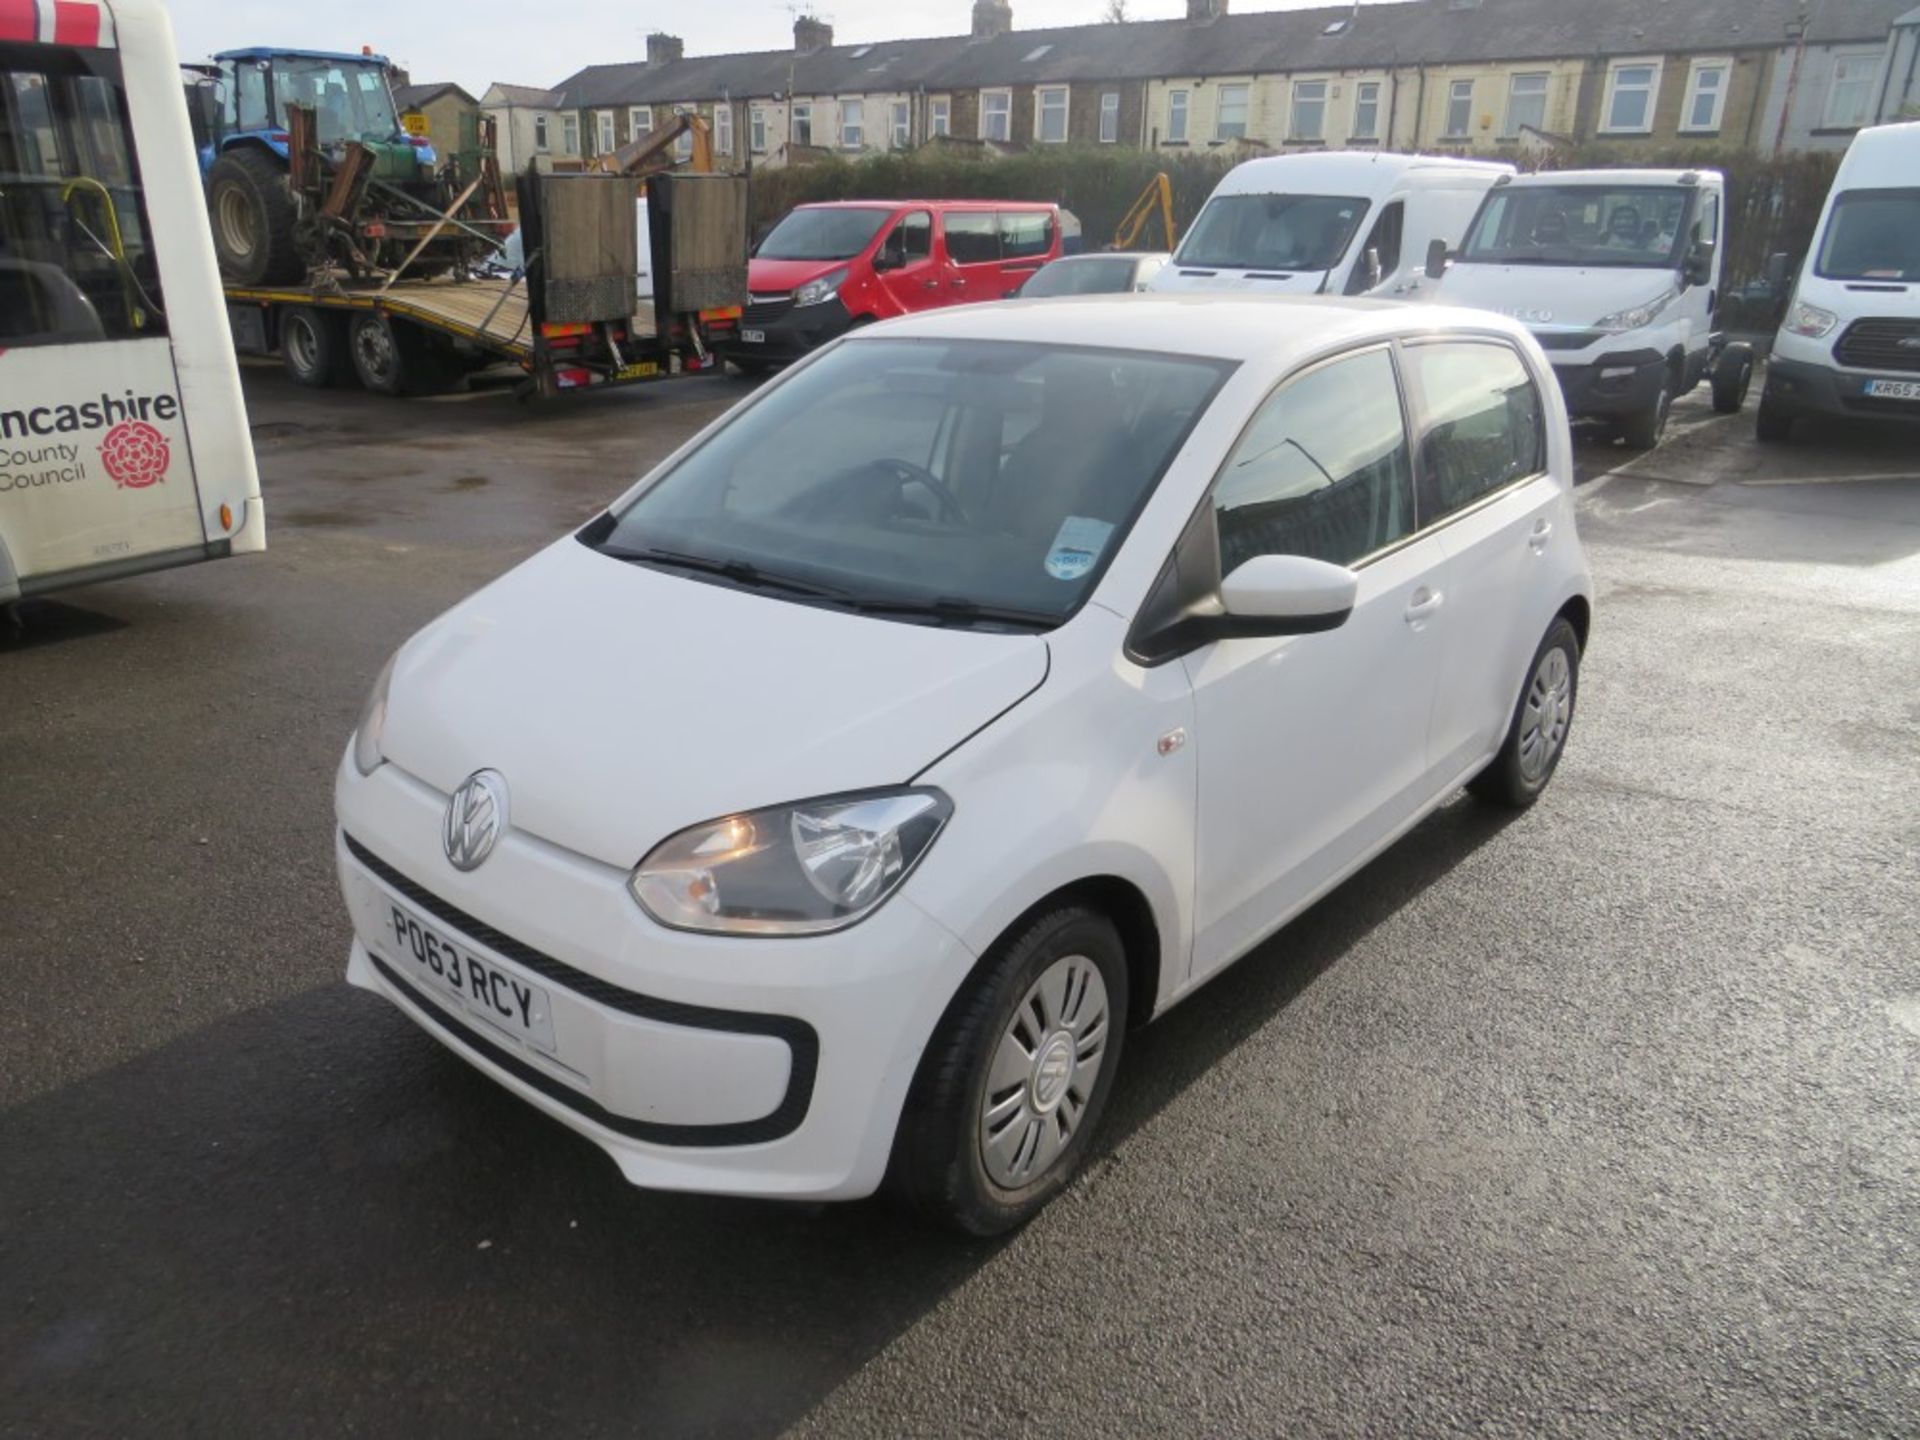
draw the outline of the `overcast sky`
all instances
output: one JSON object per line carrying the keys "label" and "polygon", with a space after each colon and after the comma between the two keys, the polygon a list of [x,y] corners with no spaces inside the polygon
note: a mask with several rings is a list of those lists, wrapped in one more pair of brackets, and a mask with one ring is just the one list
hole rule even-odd
{"label": "overcast sky", "polygon": [[[478,96],[491,81],[551,86],[583,66],[644,58],[644,36],[657,29],[683,37],[689,55],[777,48],[791,44],[792,5],[781,0],[459,0],[310,0],[169,0],[182,58],[195,61],[219,50],[257,45],[356,51],[367,45],[409,67],[417,81],[455,81]],[[798,7],[830,21],[840,42],[964,33],[970,24],[971,0],[822,0]],[[1106,0],[1012,0],[1016,30],[1097,21],[1104,12]],[[1185,0],[1128,0],[1134,19],[1168,18],[1185,14]],[[1234,13],[1295,8],[1329,0],[1232,0]]]}

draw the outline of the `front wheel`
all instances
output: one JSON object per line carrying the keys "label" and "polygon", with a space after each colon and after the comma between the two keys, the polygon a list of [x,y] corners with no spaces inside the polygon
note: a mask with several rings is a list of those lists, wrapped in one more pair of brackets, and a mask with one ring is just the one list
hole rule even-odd
{"label": "front wheel", "polygon": [[1722,415],[1736,414],[1742,409],[1750,389],[1754,365],[1752,350],[1746,344],[1731,344],[1724,349],[1716,360],[1711,379],[1712,405],[1715,412]]}
{"label": "front wheel", "polygon": [[1537,650],[1500,751],[1486,769],[1466,786],[1475,797],[1516,808],[1530,807],[1551,780],[1563,752],[1575,709],[1581,648],[1577,632],[1563,616],[1550,627]]}
{"label": "front wheel", "polygon": [[1649,451],[1657,447],[1664,435],[1670,414],[1673,397],[1673,385],[1670,377],[1663,377],[1659,391],[1650,406],[1628,419],[1622,427],[1623,438],[1629,449]]}
{"label": "front wheel", "polygon": [[923,1057],[897,1132],[889,1181],[893,1189],[926,1215],[976,1236],[997,1235],[1023,1224],[1067,1184],[1082,1162],[1111,1090],[1127,1019],[1127,967],[1121,938],[1109,918],[1087,907],[1068,905],[1041,915],[1004,940],[948,1008]]}

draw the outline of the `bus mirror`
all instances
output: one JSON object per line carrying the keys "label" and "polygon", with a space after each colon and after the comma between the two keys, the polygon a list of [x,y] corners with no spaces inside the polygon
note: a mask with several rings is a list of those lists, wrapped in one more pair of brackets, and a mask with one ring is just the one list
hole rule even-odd
{"label": "bus mirror", "polygon": [[1438,280],[1444,275],[1449,263],[1449,248],[1445,239],[1435,238],[1430,243],[1426,255],[1425,273],[1429,279]]}

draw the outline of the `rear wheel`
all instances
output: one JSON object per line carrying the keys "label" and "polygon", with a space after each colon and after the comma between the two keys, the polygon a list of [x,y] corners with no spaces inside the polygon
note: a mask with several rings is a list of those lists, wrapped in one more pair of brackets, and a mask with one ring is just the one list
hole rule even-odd
{"label": "rear wheel", "polygon": [[446,386],[450,381],[449,358],[436,348],[430,336],[409,322],[397,321],[387,314],[375,311],[354,314],[349,330],[349,347],[355,373],[367,390],[390,396],[426,394]]}
{"label": "rear wheel", "polygon": [[303,386],[322,388],[339,383],[349,376],[346,328],[339,316],[311,307],[300,306],[287,309],[281,314],[279,340],[284,369],[294,382]]}
{"label": "rear wheel", "polygon": [[1478,798],[1517,808],[1529,807],[1549,783],[1559,763],[1570,728],[1577,697],[1580,643],[1573,625],[1563,617],[1555,620],[1537,650],[1501,749],[1488,767],[1468,783],[1467,789]]}
{"label": "rear wheel", "polygon": [[225,152],[209,170],[207,194],[212,231],[221,270],[230,280],[243,285],[286,283],[300,279],[304,269],[294,242],[297,209],[283,163],[264,150],[249,146]]}

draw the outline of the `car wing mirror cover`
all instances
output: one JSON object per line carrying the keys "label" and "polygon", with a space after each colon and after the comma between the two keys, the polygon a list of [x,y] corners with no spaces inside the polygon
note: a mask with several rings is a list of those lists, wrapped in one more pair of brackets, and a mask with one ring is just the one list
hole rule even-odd
{"label": "car wing mirror cover", "polygon": [[1243,562],[1221,584],[1221,602],[1227,618],[1239,623],[1268,622],[1273,628],[1261,631],[1270,634],[1306,633],[1314,629],[1334,628],[1350,614],[1357,598],[1359,578],[1353,570],[1310,557],[1294,555],[1260,555]]}

